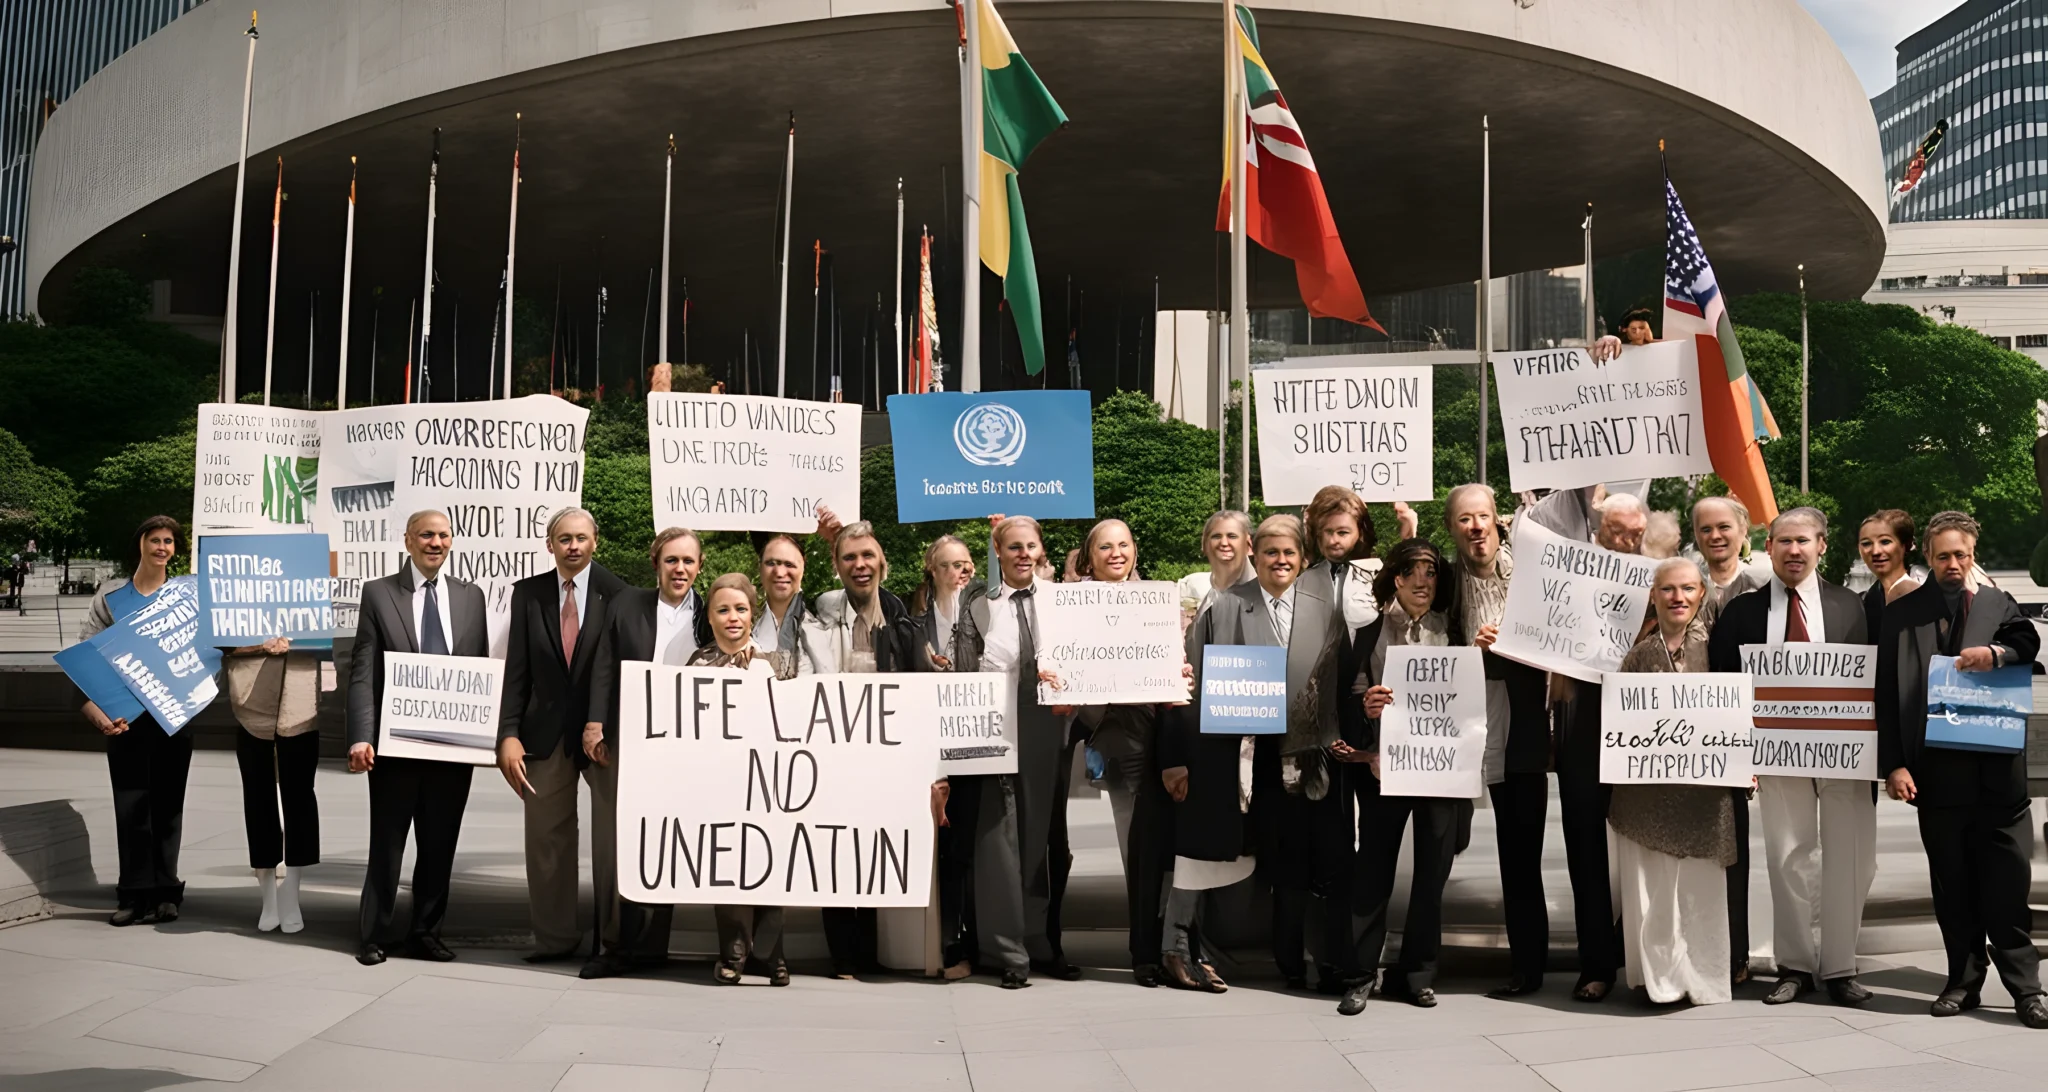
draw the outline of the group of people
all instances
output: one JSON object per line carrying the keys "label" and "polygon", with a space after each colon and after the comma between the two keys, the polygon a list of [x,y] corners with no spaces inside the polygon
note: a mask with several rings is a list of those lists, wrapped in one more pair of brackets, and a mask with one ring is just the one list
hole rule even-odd
{"label": "group of people", "polygon": [[[1036,520],[991,516],[990,573],[978,577],[973,550],[953,535],[931,543],[909,602],[885,588],[891,565],[870,524],[819,520],[839,587],[807,601],[804,545],[789,535],[757,536],[758,573],[728,573],[698,591],[704,544],[686,528],[661,531],[650,548],[655,587],[634,588],[594,561],[600,528],[586,510],[563,509],[546,526],[553,568],[514,586],[496,767],[524,803],[526,873],[537,963],[584,958],[584,978],[626,974],[666,958],[671,909],[620,898],[615,873],[619,667],[628,661],[737,667],[782,677],[835,672],[1003,672],[1017,691],[1016,773],[942,778],[931,786],[944,977],[989,973],[1007,989],[1080,974],[1061,949],[1061,907],[1071,866],[1066,806],[1077,747],[1091,748],[1109,796],[1126,876],[1132,973],[1140,985],[1224,992],[1203,928],[1216,891],[1256,876],[1270,893],[1272,957],[1288,987],[1338,996],[1340,1014],[1359,1014],[1372,994],[1433,1007],[1446,880],[1471,836],[1475,800],[1388,795],[1380,787],[1379,715],[1403,690],[1384,668],[1396,645],[1471,646],[1483,651],[1487,721],[1482,773],[1493,813],[1512,975],[1491,996],[1525,996],[1543,987],[1551,939],[1541,862],[1554,771],[1575,913],[1579,1001],[1600,1002],[1623,980],[1658,1002],[1718,1003],[1749,977],[1749,826],[1757,800],[1773,903],[1774,1005],[1818,989],[1845,1006],[1870,1000],[1857,978],[1856,940],[1875,865],[1875,783],[1763,775],[1752,789],[1600,782],[1600,686],[1550,674],[1495,653],[1516,565],[1492,488],[1468,483],[1447,493],[1441,518],[1452,556],[1418,533],[1416,512],[1397,505],[1398,541],[1381,551],[1364,501],[1344,486],[1324,487],[1300,516],[1216,512],[1200,530],[1208,569],[1181,579],[1188,683],[1199,694],[1205,645],[1255,645],[1285,650],[1285,731],[1249,736],[1202,733],[1196,703],[1074,706],[1038,702],[1038,602],[1054,571]],[[1879,772],[1890,796],[1916,806],[1950,971],[1934,1015],[1975,1008],[1988,965],[1995,965],[2026,1026],[2048,1027],[2027,909],[2031,839],[2023,757],[1926,745],[1929,658],[1953,654],[1965,671],[2033,661],[2040,647],[2033,627],[1975,565],[1976,522],[1956,511],[1934,515],[1921,538],[1906,512],[1876,512],[1856,532],[1875,585],[1861,597],[1818,577],[1828,529],[1819,510],[1795,507],[1770,523],[1766,561],[1749,557],[1750,515],[1733,497],[1706,497],[1692,508],[1690,550],[1652,538],[1652,514],[1636,494],[1594,486],[1531,500],[1516,517],[1617,553],[1661,552],[1647,617],[1621,672],[1742,671],[1741,645],[1812,641],[1877,645]],[[369,775],[371,840],[360,914],[358,960],[455,958],[438,937],[473,766],[376,754],[384,651],[487,655],[484,594],[442,568],[454,544],[445,514],[423,510],[405,523],[406,566],[365,586],[349,681],[349,769]],[[251,863],[264,898],[259,928],[299,929],[298,874],[319,859],[313,720],[320,667],[314,655],[278,641],[229,651],[226,692],[237,715]],[[182,891],[175,869],[190,735],[108,718],[89,703],[85,715],[108,736],[122,863],[114,925],[175,918]],[[789,982],[779,907],[719,906],[714,980]],[[100,591],[87,634],[148,603],[183,545],[176,522],[159,516],[139,528],[134,577]],[[1069,579],[1140,580],[1139,547],[1127,524],[1099,521],[1067,564]],[[880,971],[875,909],[822,911],[834,975]],[[586,959],[579,917],[578,782],[589,789],[596,935]],[[1413,828],[1413,875],[1397,953],[1387,953],[1396,863]],[[409,832],[418,847],[409,920],[395,917],[399,870]],[[1917,546],[1929,565],[1923,577],[1907,564]]]}

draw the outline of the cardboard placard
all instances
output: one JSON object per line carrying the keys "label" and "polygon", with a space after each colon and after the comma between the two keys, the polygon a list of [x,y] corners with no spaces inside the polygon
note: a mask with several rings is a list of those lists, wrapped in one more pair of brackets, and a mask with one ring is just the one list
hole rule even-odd
{"label": "cardboard placard", "polygon": [[1512,490],[1577,488],[1602,482],[1709,473],[1713,469],[1706,444],[1696,347],[1690,338],[1627,348],[1614,362],[1596,363],[1584,348],[1568,347],[1494,356],[1494,376],[1506,441]]}
{"label": "cardboard placard", "polygon": [[1278,646],[1208,645],[1203,648],[1203,662],[1199,672],[1200,732],[1207,734],[1284,734],[1286,728],[1287,685],[1286,680],[1286,649]]}
{"label": "cardboard placard", "polygon": [[860,519],[860,405],[757,396],[654,392],[648,396],[647,413],[654,530],[680,525],[698,530],[749,530],[804,533],[816,529],[819,505],[829,506],[838,519],[848,524]]}
{"label": "cardboard placard", "polygon": [[1525,518],[1515,520],[1513,532],[1515,572],[1509,588],[1497,641],[1492,652],[1537,668],[1595,683],[1618,666],[1635,641],[1647,612],[1657,559],[1616,553],[1593,544],[1570,541]]}
{"label": "cardboard placard", "polygon": [[301,533],[315,529],[322,416],[320,412],[254,405],[210,403],[199,405],[195,452],[192,534],[196,537],[236,533]]}
{"label": "cardboard placard", "polygon": [[1041,681],[1037,686],[1040,705],[1088,705],[1186,701],[1189,689],[1181,671],[1184,660],[1177,585],[1167,581],[1084,582],[1041,585],[1035,595],[1039,629],[1037,669],[1057,675],[1059,687]]}
{"label": "cardboard placard", "polygon": [[1393,692],[1394,701],[1382,710],[1379,723],[1381,793],[1389,796],[1475,798],[1484,793],[1483,761],[1486,748],[1487,716],[1483,653],[1479,648],[1400,645],[1387,648],[1381,682]]}
{"label": "cardboard placard", "polygon": [[195,568],[198,581],[202,624],[201,639],[206,645],[231,648],[259,644],[274,636],[299,641],[321,641],[334,636],[333,581],[327,535],[319,534],[207,536],[199,539]]}
{"label": "cardboard placard", "polygon": [[384,652],[384,684],[378,723],[377,755],[483,765],[495,764],[499,713],[503,695],[505,664],[500,658]]}
{"label": "cardboard placard", "polygon": [[1875,646],[1792,641],[1781,645],[1741,645],[1742,664],[1753,680],[1753,758],[1757,774],[1804,777],[1878,780],[1875,714]]}
{"label": "cardboard placard", "polygon": [[1750,734],[1752,691],[1750,676],[1740,673],[1643,673],[1608,673],[1602,686],[1600,781],[1609,784],[1678,784],[1749,787],[1754,773]]}
{"label": "cardboard placard", "polygon": [[1324,484],[1347,484],[1367,501],[1426,500],[1433,499],[1433,368],[1427,367],[1376,366],[1372,367],[1260,368],[1252,371],[1257,402],[1258,444],[1265,502],[1270,506],[1307,504]]}

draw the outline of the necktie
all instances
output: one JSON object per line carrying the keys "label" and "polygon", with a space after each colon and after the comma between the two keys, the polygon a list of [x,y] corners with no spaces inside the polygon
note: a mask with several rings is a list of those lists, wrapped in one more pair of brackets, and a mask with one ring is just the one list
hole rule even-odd
{"label": "necktie", "polygon": [[1973,591],[1965,591],[1962,595],[1958,610],[1950,631],[1950,655],[1959,655],[1965,646],[1963,633],[1974,595]]}
{"label": "necktie", "polygon": [[1012,600],[1015,608],[1019,635],[1018,669],[1021,677],[1029,677],[1035,686],[1036,673],[1035,666],[1036,648],[1031,616],[1027,602],[1035,589],[1026,588],[1013,593]]}
{"label": "necktie", "polygon": [[440,613],[437,588],[438,579],[425,581],[425,599],[421,622],[420,649],[422,653],[436,655],[447,655],[450,651]]}
{"label": "necktie", "polygon": [[1798,592],[1788,585],[1785,590],[1787,598],[1787,617],[1784,638],[1784,642],[1807,642],[1811,640],[1804,616],[1802,604]]}
{"label": "necktie", "polygon": [[1275,633],[1281,646],[1286,648],[1291,636],[1292,608],[1283,597],[1270,597],[1270,605]]}
{"label": "necktie", "polygon": [[572,662],[580,629],[575,593],[575,586],[573,580],[565,580],[563,586],[565,594],[560,613],[560,636],[565,662]]}
{"label": "necktie", "polygon": [[1340,610],[1343,602],[1344,586],[1349,567],[1347,561],[1340,560],[1331,562],[1335,600],[1339,604]]}

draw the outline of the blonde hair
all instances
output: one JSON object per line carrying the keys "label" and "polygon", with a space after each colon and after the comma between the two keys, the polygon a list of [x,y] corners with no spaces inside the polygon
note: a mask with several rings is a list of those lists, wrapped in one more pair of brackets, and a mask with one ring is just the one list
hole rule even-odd
{"label": "blonde hair", "polygon": [[1304,528],[1299,518],[1290,514],[1282,513],[1269,516],[1258,524],[1251,537],[1252,550],[1256,553],[1263,539],[1274,537],[1288,537],[1294,541],[1299,552],[1306,557],[1309,552]]}
{"label": "blonde hair", "polygon": [[1093,553],[1098,534],[1111,525],[1121,526],[1132,541],[1130,566],[1123,580],[1127,581],[1139,579],[1137,565],[1138,553],[1134,535],[1127,522],[1116,518],[1108,518],[1099,521],[1091,527],[1084,539],[1076,569],[1090,579],[1101,580],[1093,571]]}
{"label": "blonde hair", "polygon": [[992,530],[991,540],[999,549],[1004,539],[1017,528],[1028,527],[1032,533],[1039,541],[1043,550],[1044,537],[1041,526],[1035,518],[1024,515],[1012,515],[1001,520]]}
{"label": "blonde hair", "polygon": [[655,537],[649,549],[650,561],[658,567],[663,550],[671,542],[683,537],[687,537],[697,544],[700,563],[703,550],[701,537],[692,530],[680,527],[670,527],[659,532]]}

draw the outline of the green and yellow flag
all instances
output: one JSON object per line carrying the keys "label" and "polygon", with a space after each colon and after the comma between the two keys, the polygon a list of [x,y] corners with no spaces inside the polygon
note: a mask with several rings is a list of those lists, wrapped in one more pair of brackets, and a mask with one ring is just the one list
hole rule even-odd
{"label": "green and yellow flag", "polygon": [[1037,375],[1044,367],[1043,325],[1035,267],[1018,180],[1019,168],[1044,139],[1067,124],[1067,117],[1022,55],[991,1],[983,0],[977,6],[983,105],[982,153],[980,163],[980,259],[1004,281],[1004,297],[1017,328],[1028,375]]}

